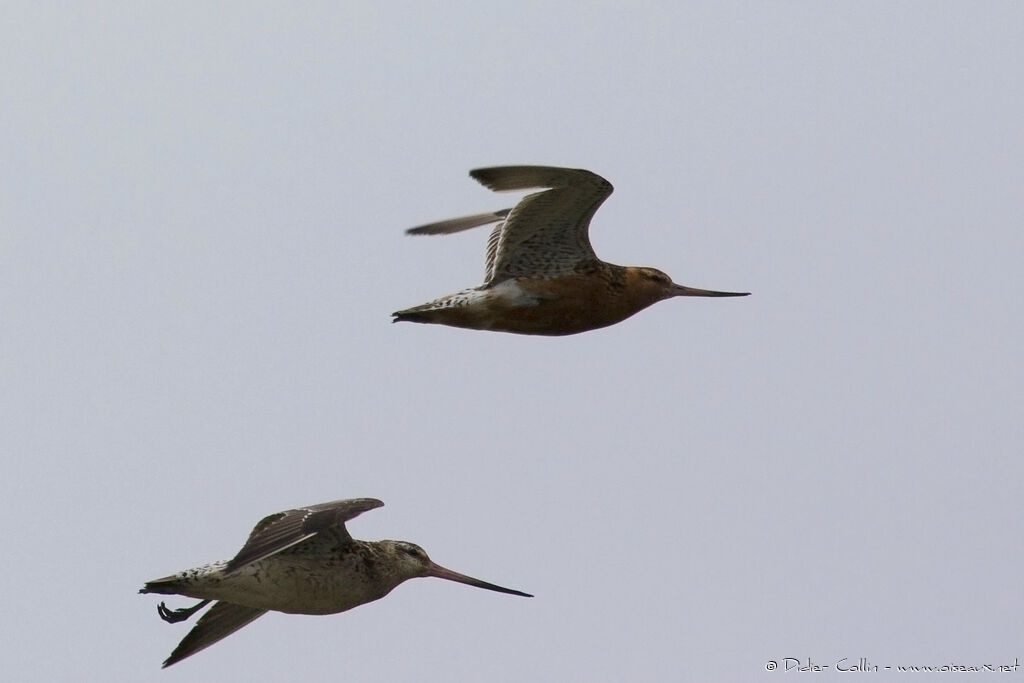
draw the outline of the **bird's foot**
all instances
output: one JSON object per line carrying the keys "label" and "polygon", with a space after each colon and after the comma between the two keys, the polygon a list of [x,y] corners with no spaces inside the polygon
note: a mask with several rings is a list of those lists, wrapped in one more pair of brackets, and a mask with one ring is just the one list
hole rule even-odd
{"label": "bird's foot", "polygon": [[203,600],[191,607],[185,608],[171,609],[167,608],[164,602],[160,603],[157,608],[159,616],[167,623],[177,623],[188,619],[196,612],[208,604],[211,600]]}

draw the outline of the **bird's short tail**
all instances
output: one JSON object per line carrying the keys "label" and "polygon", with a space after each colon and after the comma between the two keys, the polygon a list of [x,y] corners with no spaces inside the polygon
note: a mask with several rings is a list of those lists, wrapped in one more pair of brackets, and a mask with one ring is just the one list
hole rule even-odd
{"label": "bird's short tail", "polygon": [[139,590],[139,593],[145,594],[150,593],[163,594],[167,594],[171,595],[179,593],[181,585],[177,577],[171,576],[151,581],[145,583],[144,587]]}
{"label": "bird's short tail", "polygon": [[422,323],[430,323],[435,321],[435,314],[436,308],[428,305],[424,305],[396,312],[392,314],[393,317],[392,322],[400,322],[404,321]]}

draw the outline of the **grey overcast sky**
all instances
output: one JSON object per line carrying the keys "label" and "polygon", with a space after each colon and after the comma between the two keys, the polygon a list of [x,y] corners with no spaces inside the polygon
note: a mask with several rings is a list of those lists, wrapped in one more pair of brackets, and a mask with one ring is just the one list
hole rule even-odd
{"label": "grey overcast sky", "polygon": [[[0,400],[3,674],[5,681],[772,681],[795,676],[786,657],[825,666],[885,665],[871,680],[917,680],[896,666],[995,666],[1022,661],[1024,325],[1024,4],[1016,2],[456,2],[5,4],[0,13],[0,140]],[[754,293],[743,299],[671,299],[611,328],[566,338],[527,337],[389,322],[390,312],[481,282],[486,229],[437,238],[403,236],[406,226],[512,205],[517,195],[494,195],[467,177],[469,168],[516,163],[585,167],[606,176],[617,188],[591,225],[595,250],[612,263],[656,266],[686,285]],[[154,597],[135,594],[145,580],[233,554],[262,515],[304,504],[367,495],[387,503],[348,525],[355,538],[413,540],[450,568],[537,595],[531,601],[431,579],[408,581],[384,600],[329,618],[272,614],[168,671],[158,667],[190,626],[159,621]],[[941,680],[989,681],[977,672]]]}

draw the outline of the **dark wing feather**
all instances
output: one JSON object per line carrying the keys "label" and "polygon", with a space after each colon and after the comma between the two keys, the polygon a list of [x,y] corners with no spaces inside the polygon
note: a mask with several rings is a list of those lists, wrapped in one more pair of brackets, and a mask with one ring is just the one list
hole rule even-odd
{"label": "dark wing feather", "polygon": [[200,651],[233,633],[264,614],[266,610],[217,601],[201,618],[163,663],[164,669]]}
{"label": "dark wing feather", "polygon": [[493,281],[494,273],[494,265],[496,257],[498,245],[500,242],[504,223],[500,223],[493,228],[488,238],[485,260],[485,273],[484,282],[488,283]]}
{"label": "dark wing feather", "polygon": [[472,170],[470,175],[490,189],[498,191],[546,188],[550,189],[526,196],[515,206],[504,221],[493,259],[489,259],[489,283],[520,276],[553,277],[571,274],[580,262],[598,259],[590,244],[588,233],[590,221],[597,209],[613,191],[612,185],[600,176],[585,170],[540,166],[507,166]]}
{"label": "dark wing feather", "polygon": [[461,217],[415,227],[406,230],[406,234],[423,235],[448,234],[466,230],[498,221],[506,217],[512,209],[504,209],[498,211]]}
{"label": "dark wing feather", "polygon": [[225,571],[229,572],[256,561],[269,557],[327,530],[332,530],[346,540],[352,540],[343,524],[366,511],[382,506],[384,502],[370,498],[361,498],[328,502],[273,514],[260,521],[254,528],[244,546],[226,566]]}

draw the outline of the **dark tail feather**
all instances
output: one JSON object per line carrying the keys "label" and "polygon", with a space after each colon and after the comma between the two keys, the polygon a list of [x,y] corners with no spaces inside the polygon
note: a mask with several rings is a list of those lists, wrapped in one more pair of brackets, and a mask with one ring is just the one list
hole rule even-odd
{"label": "dark tail feather", "polygon": [[163,663],[163,668],[170,666],[204,649],[235,632],[264,614],[266,610],[238,605],[232,603],[216,602],[201,618]]}
{"label": "dark tail feather", "polygon": [[171,576],[147,582],[138,592],[144,594],[151,593],[172,595],[179,594],[180,584],[176,577]]}
{"label": "dark tail feather", "polygon": [[423,323],[427,323],[432,322],[434,317],[432,314],[435,309],[426,307],[418,307],[393,313],[393,323],[403,321]]}

